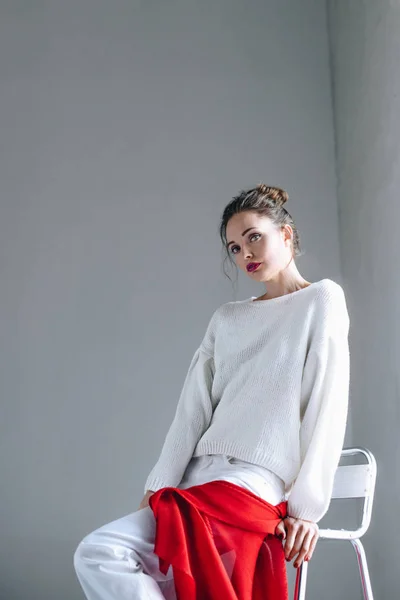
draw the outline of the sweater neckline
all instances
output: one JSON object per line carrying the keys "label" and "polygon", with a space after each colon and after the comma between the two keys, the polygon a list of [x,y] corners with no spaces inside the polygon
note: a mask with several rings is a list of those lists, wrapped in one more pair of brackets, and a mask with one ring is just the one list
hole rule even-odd
{"label": "sweater neckline", "polygon": [[274,303],[278,303],[287,299],[300,295],[305,292],[309,289],[317,286],[327,279],[322,279],[322,280],[314,282],[307,286],[298,290],[274,298],[259,300],[254,300],[258,297],[252,296],[244,300],[244,302],[253,305],[264,305]]}

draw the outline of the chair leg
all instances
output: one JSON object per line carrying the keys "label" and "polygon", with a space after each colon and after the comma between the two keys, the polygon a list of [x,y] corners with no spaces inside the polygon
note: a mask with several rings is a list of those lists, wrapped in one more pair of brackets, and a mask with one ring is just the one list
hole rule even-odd
{"label": "chair leg", "polygon": [[303,561],[301,565],[297,570],[295,587],[294,596],[294,600],[305,600],[306,585],[308,569],[308,563]]}
{"label": "chair leg", "polygon": [[373,600],[373,596],[368,567],[364,548],[361,541],[358,539],[351,539],[350,541],[356,553],[358,562],[361,581],[364,600]]}

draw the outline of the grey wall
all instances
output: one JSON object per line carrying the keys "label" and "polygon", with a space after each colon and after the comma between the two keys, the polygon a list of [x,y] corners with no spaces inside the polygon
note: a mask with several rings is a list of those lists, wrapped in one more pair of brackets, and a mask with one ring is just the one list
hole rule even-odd
{"label": "grey wall", "polygon": [[398,597],[398,541],[400,530],[397,518],[400,493],[400,447],[399,440],[400,418],[400,383],[399,374],[400,352],[400,283],[398,265],[400,246],[398,227],[400,216],[399,194],[400,180],[400,3],[393,1],[336,0],[328,4],[331,30],[338,160],[338,197],[340,212],[340,238],[344,283],[353,304],[352,377],[355,383],[352,399],[354,441],[369,447],[375,453],[378,463],[378,478],[373,522],[364,542],[372,571],[372,582],[376,597],[383,600]]}
{"label": "grey wall", "polygon": [[[2,288],[0,310],[2,411],[0,445],[1,489],[0,599],[5,600],[68,600],[83,598],[73,573],[72,558],[77,543],[88,531],[138,508],[146,475],[155,461],[173,414],[186,370],[212,311],[222,302],[263,292],[241,276],[237,290],[223,277],[217,229],[222,208],[236,192],[261,180],[287,188],[291,197],[288,206],[297,220],[306,253],[298,267],[310,281],[325,277],[340,280],[333,127],[325,3],[316,0],[292,1],[186,0],[142,2],[3,0],[0,5],[0,78],[1,178],[0,261]],[[335,579],[340,569],[342,582],[351,586],[354,580],[341,555],[333,554],[334,570],[322,548],[315,558],[309,598],[336,598]],[[389,296],[378,285],[372,306],[389,308]],[[394,228],[380,232],[394,247]],[[370,247],[361,235],[357,239],[369,257]],[[384,335],[372,319],[374,336]],[[366,302],[362,318],[372,317]]]}

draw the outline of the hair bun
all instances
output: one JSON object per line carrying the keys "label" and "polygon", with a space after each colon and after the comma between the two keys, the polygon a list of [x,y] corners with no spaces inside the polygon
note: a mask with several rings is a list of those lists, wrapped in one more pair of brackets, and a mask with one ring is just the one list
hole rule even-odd
{"label": "hair bun", "polygon": [[262,183],[257,186],[257,189],[260,193],[265,194],[266,197],[274,201],[276,205],[280,205],[281,206],[285,204],[288,200],[289,196],[287,192],[281,188],[268,186]]}

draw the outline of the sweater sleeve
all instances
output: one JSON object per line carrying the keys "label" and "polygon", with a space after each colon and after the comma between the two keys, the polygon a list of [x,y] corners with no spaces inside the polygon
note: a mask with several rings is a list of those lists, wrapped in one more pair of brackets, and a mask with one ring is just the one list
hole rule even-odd
{"label": "sweater sleeve", "polygon": [[147,478],[144,489],[155,491],[162,488],[171,486],[176,487],[181,481],[187,466],[193,454],[196,444],[210,423],[213,411],[211,391],[215,369],[213,355],[213,319],[211,319],[202,342],[195,352],[190,363],[179,398],[174,418],[165,439],[159,458]]}
{"label": "sweater sleeve", "polygon": [[328,510],[331,498],[335,473],[339,463],[344,440],[348,410],[350,362],[348,338],[349,322],[343,291],[321,319],[323,335],[310,346],[303,372],[301,399],[300,453],[301,459],[301,467],[293,486],[288,501],[288,514],[293,517],[318,522]]}

